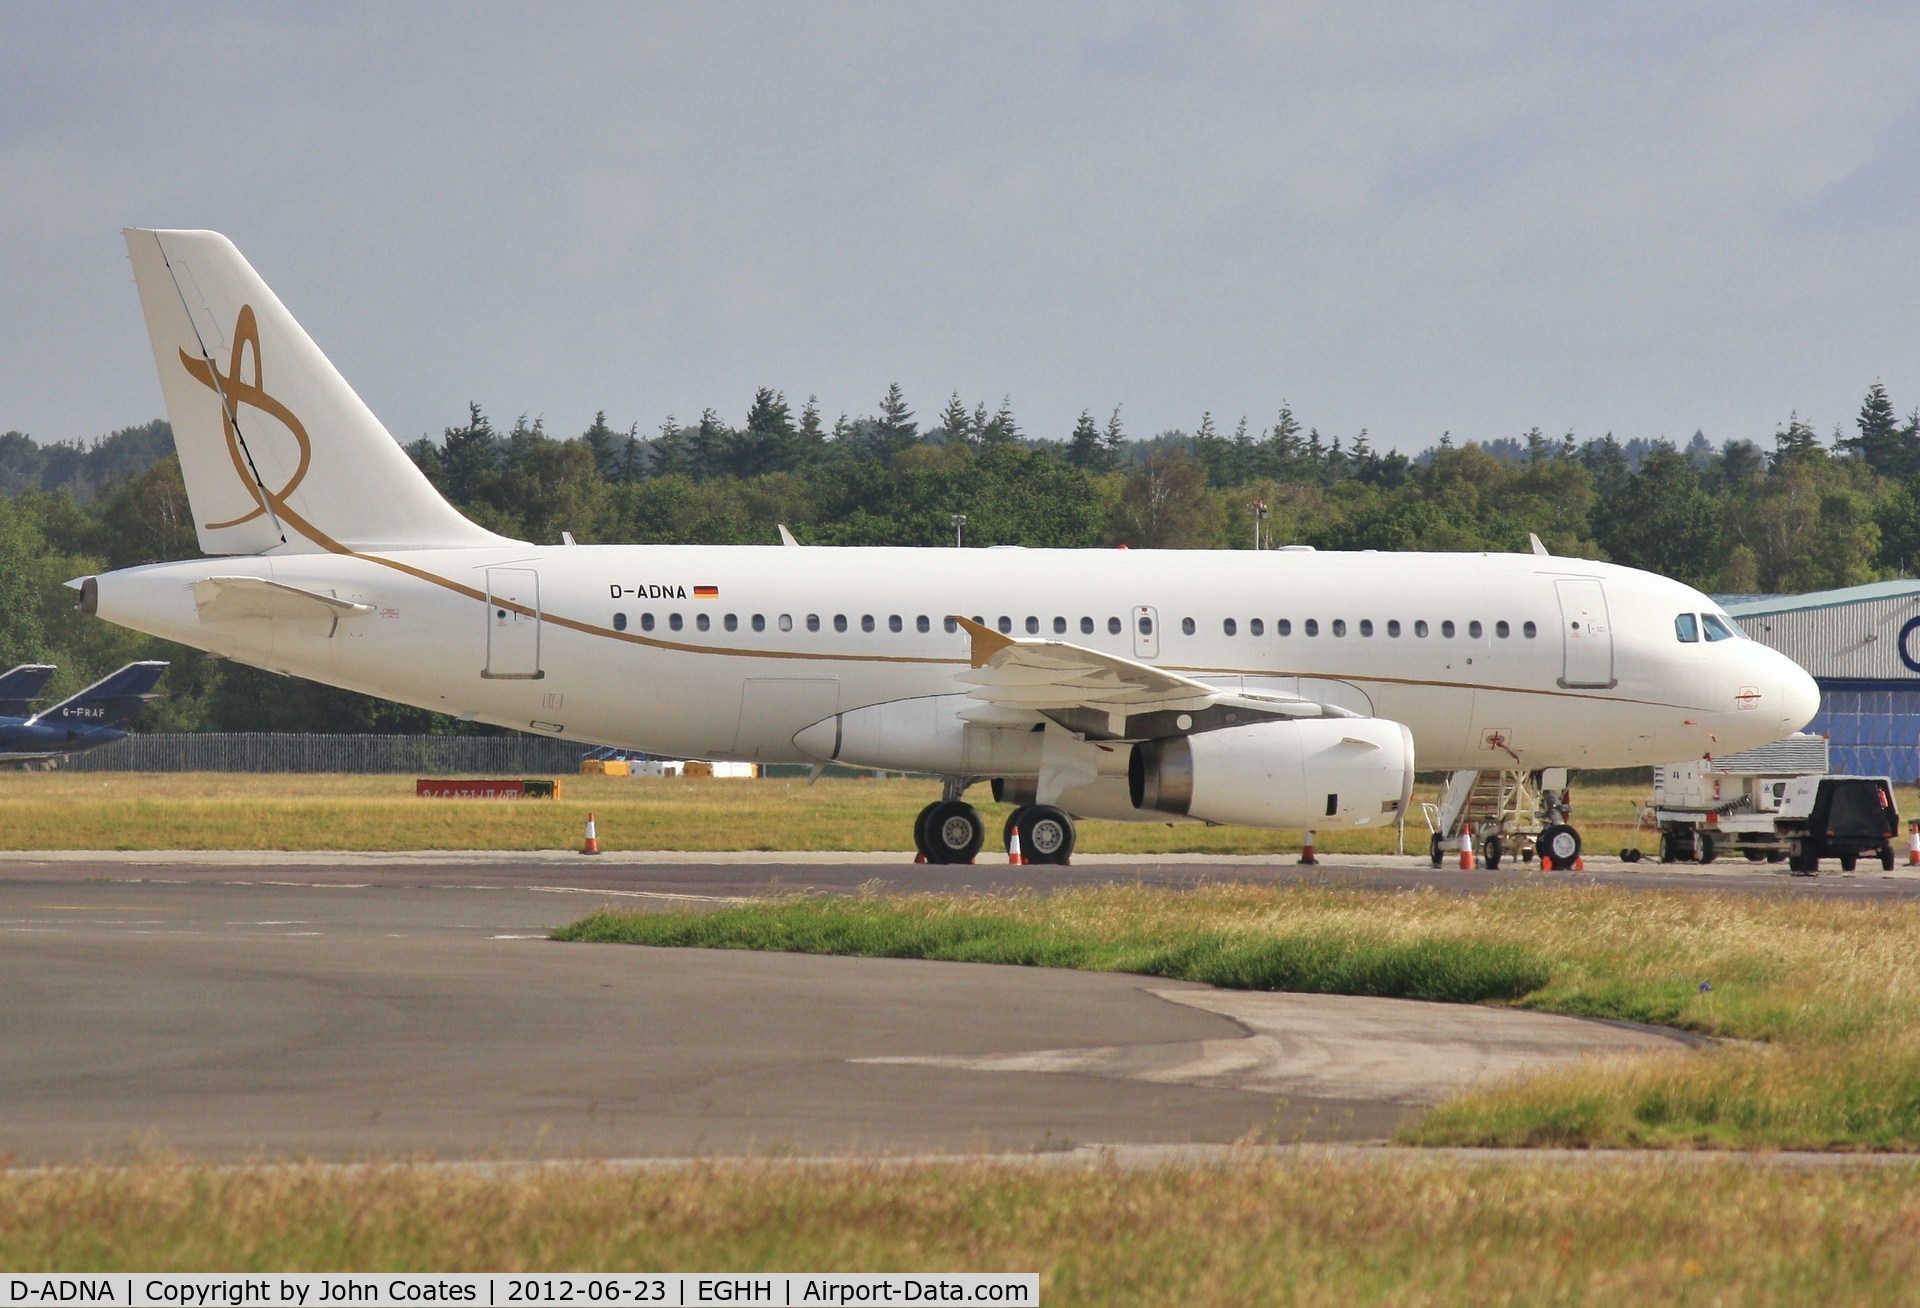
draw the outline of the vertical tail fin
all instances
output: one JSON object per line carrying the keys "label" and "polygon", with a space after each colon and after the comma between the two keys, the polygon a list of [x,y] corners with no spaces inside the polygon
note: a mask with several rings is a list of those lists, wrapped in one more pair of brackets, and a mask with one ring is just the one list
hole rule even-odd
{"label": "vertical tail fin", "polygon": [[211,554],[377,550],[502,544],[506,541],[468,521],[440,496],[229,240],[214,232],[129,230],[125,234],[202,549]]}
{"label": "vertical tail fin", "polygon": [[22,664],[0,675],[0,717],[20,718],[28,716],[32,701],[37,698],[56,670],[55,665],[41,664]]}
{"label": "vertical tail fin", "polygon": [[169,665],[166,661],[149,660],[130,663],[64,701],[43,711],[32,719],[33,725],[123,728],[146,701],[162,696],[152,689]]}

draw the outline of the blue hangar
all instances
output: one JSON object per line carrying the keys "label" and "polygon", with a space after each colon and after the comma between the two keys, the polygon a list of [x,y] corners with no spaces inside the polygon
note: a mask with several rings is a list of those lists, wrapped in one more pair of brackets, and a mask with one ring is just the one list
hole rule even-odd
{"label": "blue hangar", "polygon": [[1808,730],[1830,737],[1832,767],[1835,772],[1890,776],[1897,784],[1920,781],[1920,580],[1906,579],[1802,595],[1729,598],[1724,607],[1752,639],[1787,654],[1814,676],[1821,689],[1821,708]]}

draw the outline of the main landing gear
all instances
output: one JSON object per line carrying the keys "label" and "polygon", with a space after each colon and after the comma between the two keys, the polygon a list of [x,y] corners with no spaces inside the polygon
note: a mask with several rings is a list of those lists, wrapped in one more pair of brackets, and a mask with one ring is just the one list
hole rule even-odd
{"label": "main landing gear", "polygon": [[[930,864],[972,863],[985,842],[985,824],[977,809],[961,799],[944,799],[925,806],[914,821],[915,848]],[[1026,863],[1067,865],[1076,843],[1076,826],[1071,816],[1055,806],[1034,804],[1017,807],[1007,819],[1002,832],[1003,849],[1018,831],[1023,859]]]}

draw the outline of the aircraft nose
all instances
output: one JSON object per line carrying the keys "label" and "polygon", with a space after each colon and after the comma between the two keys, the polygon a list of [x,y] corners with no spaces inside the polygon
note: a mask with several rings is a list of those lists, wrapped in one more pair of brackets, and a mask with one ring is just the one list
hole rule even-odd
{"label": "aircraft nose", "polygon": [[1784,714],[1794,725],[1793,730],[1803,729],[1819,711],[1821,700],[1820,689],[1815,679],[1796,663],[1780,654],[1779,659],[1783,665],[1780,676],[1780,696]]}

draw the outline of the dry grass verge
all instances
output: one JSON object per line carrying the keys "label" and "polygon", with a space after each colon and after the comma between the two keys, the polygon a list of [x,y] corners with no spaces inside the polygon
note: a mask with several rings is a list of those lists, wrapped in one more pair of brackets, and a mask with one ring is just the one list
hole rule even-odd
{"label": "dry grass verge", "polygon": [[[938,794],[938,784],[925,780],[795,779],[738,780],[565,776],[562,801],[418,800],[410,776],[0,772],[0,847],[19,849],[535,850],[577,848],[587,812],[595,812],[603,845],[610,849],[908,851],[913,817]],[[1086,822],[1079,847],[1087,853],[1297,854],[1301,833],[1185,824]],[[1611,852],[1637,840],[1628,824],[1646,795],[1637,787],[1593,787],[1577,792],[1581,827],[1594,851]],[[1327,852],[1386,853],[1396,848],[1393,830],[1320,832],[1317,846]],[[988,802],[982,786],[975,793],[995,840],[1008,807]],[[1425,851],[1427,832],[1416,811],[1406,837],[1409,852]]]}
{"label": "dry grass verge", "polygon": [[1225,1166],[1129,1171],[1108,1167],[1032,1170],[972,1162],[902,1166],[855,1162],[798,1167],[733,1162],[659,1172],[582,1164],[517,1174],[398,1165],[221,1169],[165,1163],[0,1176],[0,1265],[51,1271],[818,1271],[1038,1271],[1049,1308],[1085,1305],[1439,1303],[1909,1303],[1920,1271],[1920,1168],[1793,1170],[1618,1161],[1521,1167],[1306,1156]]}

